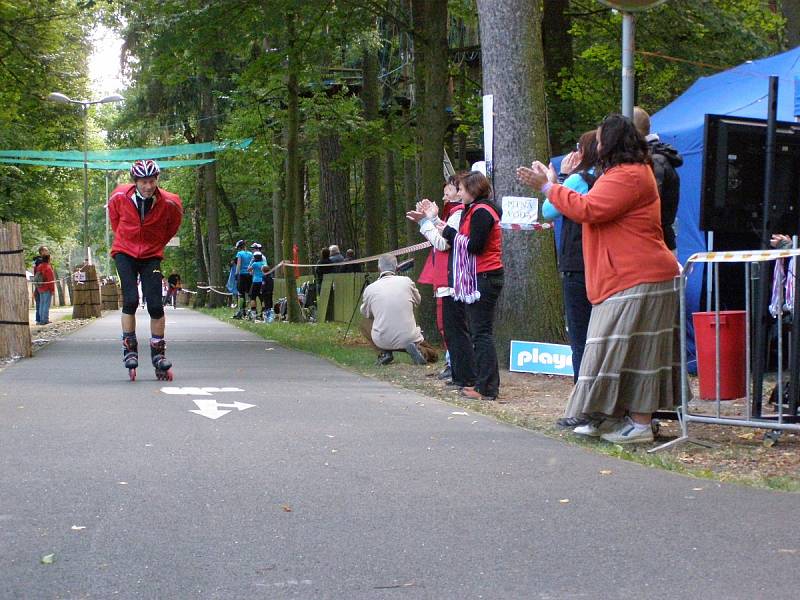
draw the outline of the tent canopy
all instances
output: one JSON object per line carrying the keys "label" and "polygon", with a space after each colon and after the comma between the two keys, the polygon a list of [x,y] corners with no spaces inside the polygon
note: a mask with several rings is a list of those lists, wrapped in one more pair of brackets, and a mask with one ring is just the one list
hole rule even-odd
{"label": "tent canopy", "polygon": [[[651,117],[651,131],[659,134],[662,141],[674,145],[684,157],[684,165],[678,170],[681,180],[680,202],[676,222],[679,260],[683,263],[694,253],[706,250],[705,233],[699,229],[704,143],[704,123],[706,114],[716,114],[767,119],[769,76],[779,76],[778,120],[793,121],[799,104],[796,78],[800,77],[800,46],[783,53],[760,60],[750,61],[724,72],[698,79],[688,90],[666,107]],[[697,267],[687,281],[687,309],[690,313],[699,310],[704,270]],[[693,355],[693,344],[690,349]]]}

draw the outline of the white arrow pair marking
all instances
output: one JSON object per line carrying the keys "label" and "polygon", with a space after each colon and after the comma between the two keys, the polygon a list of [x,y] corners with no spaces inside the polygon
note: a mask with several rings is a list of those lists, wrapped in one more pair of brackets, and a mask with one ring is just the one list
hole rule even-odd
{"label": "white arrow pair marking", "polygon": [[195,399],[192,401],[197,405],[198,409],[188,411],[213,420],[215,420],[227,414],[232,410],[220,410],[220,408],[243,410],[254,407],[256,405],[236,401],[230,404],[219,403],[215,400]]}
{"label": "white arrow pair marking", "polygon": [[243,392],[243,389],[236,387],[166,387],[162,387],[160,392],[170,395],[192,395],[209,396],[215,393],[228,392]]}

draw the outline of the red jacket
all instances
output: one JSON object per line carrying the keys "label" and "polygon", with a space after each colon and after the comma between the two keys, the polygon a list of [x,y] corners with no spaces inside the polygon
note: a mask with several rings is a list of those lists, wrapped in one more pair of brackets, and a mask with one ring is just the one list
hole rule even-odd
{"label": "red jacket", "polygon": [[[448,266],[450,251],[448,250],[441,251],[434,248],[431,251],[417,281],[418,283],[433,284],[435,294],[439,287],[449,287],[448,270]],[[454,212],[463,210],[464,206],[462,202],[445,202],[440,217],[446,223]]]}
{"label": "red jacket", "polygon": [[472,206],[465,208],[460,225],[459,232],[465,236],[470,236],[471,222],[472,218],[476,211],[481,209],[487,211],[491,216],[494,222],[483,250],[480,254],[476,255],[476,273],[481,273],[494,271],[503,269],[502,254],[502,233],[499,224],[500,218],[496,210],[487,203],[482,202],[480,203],[473,203]]}
{"label": "red jacket", "polygon": [[183,214],[182,204],[179,196],[157,187],[153,207],[142,222],[133,197],[136,189],[135,184],[126,184],[117,187],[109,198],[108,207],[110,223],[115,235],[111,250],[111,256],[122,253],[137,259],[156,258],[163,258],[163,251],[167,243],[177,232],[180,226]]}
{"label": "red jacket", "polygon": [[40,293],[48,292],[55,293],[55,276],[53,268],[49,262],[40,262],[35,268],[34,273],[41,273],[43,278],[43,284],[37,286],[37,291]]}
{"label": "red jacket", "polygon": [[592,304],[598,304],[618,292],[643,283],[659,283],[676,277],[679,271],[677,260],[664,243],[658,188],[652,169],[646,164],[622,164],[609,169],[599,178],[587,195],[582,195],[556,183],[547,191],[547,196],[555,207],[565,216],[582,225],[583,253],[585,265],[587,297]]}

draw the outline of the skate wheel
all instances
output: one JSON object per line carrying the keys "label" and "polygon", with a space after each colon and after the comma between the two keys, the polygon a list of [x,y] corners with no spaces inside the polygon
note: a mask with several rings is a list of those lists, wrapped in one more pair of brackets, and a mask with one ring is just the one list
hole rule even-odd
{"label": "skate wheel", "polygon": [[165,371],[156,371],[156,375],[158,380],[167,381],[172,381],[173,379],[173,374],[170,368],[169,370]]}
{"label": "skate wheel", "polygon": [[129,369],[129,375],[130,381],[135,381],[136,377],[136,370],[134,367],[133,369]]}

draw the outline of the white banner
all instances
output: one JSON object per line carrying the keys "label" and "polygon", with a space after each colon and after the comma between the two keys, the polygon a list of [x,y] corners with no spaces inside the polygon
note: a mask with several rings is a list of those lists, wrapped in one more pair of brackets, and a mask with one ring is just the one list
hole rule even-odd
{"label": "white banner", "polygon": [[491,179],[493,170],[493,122],[494,116],[493,95],[483,95],[483,116],[484,138],[484,158],[486,165],[486,176]]}

